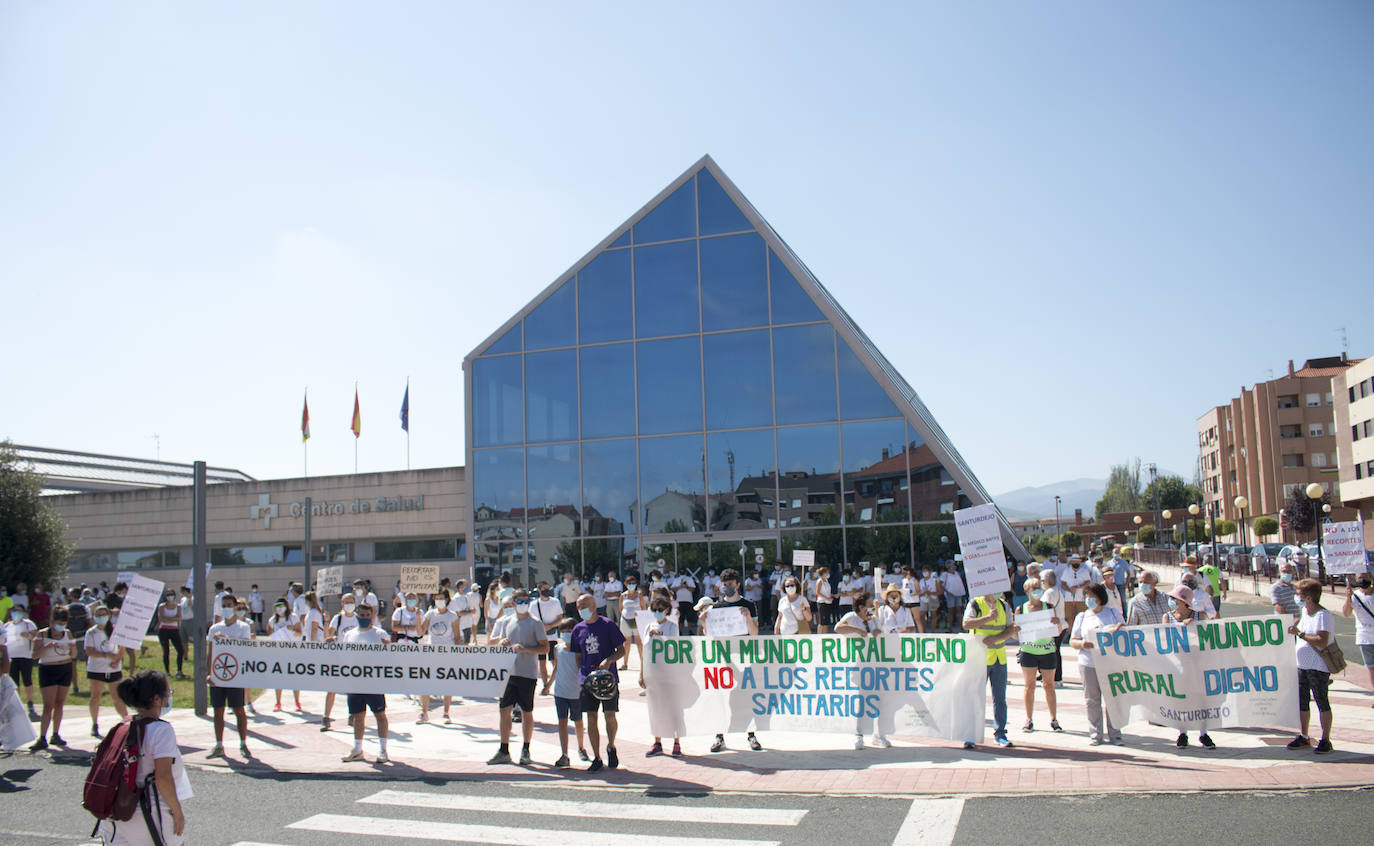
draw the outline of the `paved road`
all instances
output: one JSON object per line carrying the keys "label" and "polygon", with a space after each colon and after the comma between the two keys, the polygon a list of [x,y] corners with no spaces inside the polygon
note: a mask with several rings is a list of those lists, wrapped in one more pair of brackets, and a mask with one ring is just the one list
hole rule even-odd
{"label": "paved road", "polygon": [[[444,784],[332,777],[288,778],[194,770],[191,774],[196,797],[187,803],[193,846],[335,846],[350,842],[459,842],[559,846],[587,841],[603,846],[744,846],[855,843],[907,846],[985,845],[1011,842],[1030,832],[1049,832],[1052,843],[1197,845],[1199,819],[1214,833],[1225,832],[1223,842],[1292,843],[1315,825],[1322,845],[1367,844],[1374,827],[1374,790],[1234,794],[1222,801],[1214,794],[1080,796],[1071,798],[922,798],[736,794],[693,794],[523,785],[509,782],[473,781]],[[86,769],[83,759],[16,756],[2,760],[0,842],[17,846],[70,846],[87,842],[92,820],[79,806],[79,790]]]}

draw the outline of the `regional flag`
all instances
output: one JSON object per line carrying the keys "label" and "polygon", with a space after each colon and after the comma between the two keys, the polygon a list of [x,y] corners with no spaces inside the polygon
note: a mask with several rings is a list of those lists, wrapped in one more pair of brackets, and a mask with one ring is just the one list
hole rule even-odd
{"label": "regional flag", "polygon": [[356,438],[360,437],[361,429],[361,420],[359,398],[356,386],[355,388],[355,402],[351,426],[351,430]]}
{"label": "regional flag", "polygon": [[408,433],[409,413],[409,391],[407,382],[400,413],[401,428]]}
{"label": "regional flag", "polygon": [[303,408],[301,424],[302,441],[305,442],[310,438],[309,419],[308,404],[308,392],[303,403]]}

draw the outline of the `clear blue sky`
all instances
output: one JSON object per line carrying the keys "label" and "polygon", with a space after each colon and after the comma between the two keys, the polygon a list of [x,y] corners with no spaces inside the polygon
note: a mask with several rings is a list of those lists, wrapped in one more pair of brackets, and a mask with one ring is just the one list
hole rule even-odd
{"label": "clear blue sky", "polygon": [[364,421],[360,470],[403,468],[406,446],[396,418],[406,378],[411,378],[413,466],[462,464],[461,357],[704,152],[711,154],[914,385],[990,491],[1093,475],[1132,455],[1181,471],[1195,464],[1194,418],[1294,359],[1338,353],[1344,324],[1353,356],[1374,354],[1374,6],[1369,3],[694,3],[661,10],[639,3],[7,3],[0,5],[0,279],[4,305],[1,438],[80,450],[152,456],[157,433],[163,458],[235,466],[261,478],[299,475],[301,391],[311,390],[310,474],[353,472],[352,391],[358,381]]}

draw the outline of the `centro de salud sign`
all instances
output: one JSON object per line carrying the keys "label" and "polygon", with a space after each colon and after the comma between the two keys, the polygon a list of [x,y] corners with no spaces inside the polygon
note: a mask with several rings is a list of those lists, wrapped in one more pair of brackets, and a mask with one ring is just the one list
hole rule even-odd
{"label": "centro de salud sign", "polygon": [[[350,501],[312,501],[309,507],[310,516],[317,517],[419,511],[424,508],[424,495],[408,496],[381,496],[374,498],[355,498]],[[250,506],[249,519],[262,520],[264,528],[271,528],[271,520],[279,518],[279,505],[270,501],[270,494],[263,493],[258,496],[258,502]],[[291,501],[286,509],[289,516],[298,518],[306,515],[306,504],[301,501]]]}

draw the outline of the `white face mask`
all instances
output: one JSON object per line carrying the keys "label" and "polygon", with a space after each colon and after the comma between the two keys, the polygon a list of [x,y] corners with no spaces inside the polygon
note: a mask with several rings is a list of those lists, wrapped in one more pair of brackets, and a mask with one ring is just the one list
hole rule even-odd
{"label": "white face mask", "polygon": [[448,605],[448,600],[443,599],[439,599],[435,601],[435,605],[438,610],[442,611],[446,609]]}

